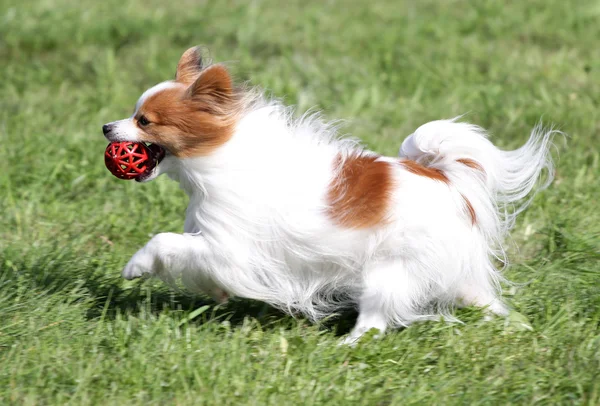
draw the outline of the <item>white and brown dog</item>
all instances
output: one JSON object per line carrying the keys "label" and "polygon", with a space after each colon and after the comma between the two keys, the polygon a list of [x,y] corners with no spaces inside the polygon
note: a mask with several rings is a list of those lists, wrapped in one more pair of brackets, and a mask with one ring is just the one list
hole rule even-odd
{"label": "white and brown dog", "polygon": [[[179,182],[190,198],[183,234],[160,233],[132,257],[122,273],[128,279],[150,274],[169,282],[179,278],[189,289],[207,293],[220,302],[231,295],[263,301],[292,313],[300,312],[315,320],[349,303],[358,305],[359,318],[346,342],[353,342],[368,330],[400,326],[442,315],[449,319],[448,311],[454,304],[481,306],[496,314],[507,315],[507,308],[498,295],[500,274],[493,260],[506,261],[502,244],[513,224],[516,215],[530,202],[533,190],[545,187],[552,181],[552,161],[548,150],[555,132],[535,128],[526,144],[515,151],[503,151],[492,145],[481,128],[452,119],[426,123],[404,140],[398,157],[385,157],[364,149],[355,141],[338,137],[335,127],[322,122],[316,114],[294,119],[289,109],[257,92],[235,86],[226,68],[219,64],[204,66],[198,47],[185,51],[178,64],[175,79],[152,87],[141,96],[131,117],[104,125],[103,130],[107,140],[151,143],[167,151],[164,160],[138,180],[149,181],[164,173]],[[545,171],[545,182],[536,186]]]}

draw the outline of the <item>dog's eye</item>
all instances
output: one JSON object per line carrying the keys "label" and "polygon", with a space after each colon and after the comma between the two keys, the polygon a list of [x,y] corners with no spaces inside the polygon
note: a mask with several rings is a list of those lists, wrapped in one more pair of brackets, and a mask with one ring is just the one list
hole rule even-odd
{"label": "dog's eye", "polygon": [[146,117],[142,115],[138,120],[138,124],[141,126],[145,126],[149,124],[150,123]]}

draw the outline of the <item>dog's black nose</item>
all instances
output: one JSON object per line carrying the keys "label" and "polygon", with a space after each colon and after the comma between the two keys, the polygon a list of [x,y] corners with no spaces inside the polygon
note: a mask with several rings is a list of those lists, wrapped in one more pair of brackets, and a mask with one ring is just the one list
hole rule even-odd
{"label": "dog's black nose", "polygon": [[110,133],[111,127],[111,126],[107,124],[106,124],[102,126],[103,134],[106,135],[109,131]]}

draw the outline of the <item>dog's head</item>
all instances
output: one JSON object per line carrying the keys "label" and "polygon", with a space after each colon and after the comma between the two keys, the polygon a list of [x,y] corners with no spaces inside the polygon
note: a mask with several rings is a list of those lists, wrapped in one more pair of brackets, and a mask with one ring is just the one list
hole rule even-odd
{"label": "dog's head", "polygon": [[[166,159],[186,158],[207,155],[228,141],[232,135],[242,109],[242,99],[239,91],[234,88],[231,77],[225,67],[218,64],[205,66],[199,46],[187,50],[180,59],[174,80],[163,82],[145,91],[136,103],[135,110],[131,117],[105,124],[102,129],[105,136],[110,142],[130,141],[151,144],[151,149],[155,151],[166,152]],[[140,177],[139,181],[147,181],[153,179],[163,172],[160,168],[162,163],[160,162],[151,172]]]}

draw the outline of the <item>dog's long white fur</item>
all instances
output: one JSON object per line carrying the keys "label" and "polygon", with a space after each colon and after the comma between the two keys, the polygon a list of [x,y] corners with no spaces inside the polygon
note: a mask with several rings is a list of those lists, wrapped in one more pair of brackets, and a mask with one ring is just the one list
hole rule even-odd
{"label": "dog's long white fur", "polygon": [[[225,294],[261,300],[290,312],[300,312],[315,320],[338,309],[341,304],[354,303],[359,305],[359,319],[348,339],[351,343],[372,327],[383,331],[390,326],[405,326],[414,321],[443,315],[451,320],[448,310],[452,304],[487,306],[493,313],[506,314],[508,310],[498,295],[501,276],[494,263],[496,258],[506,262],[502,243],[514,223],[514,217],[530,203],[534,191],[546,186],[552,181],[552,163],[549,148],[555,132],[535,128],[525,146],[513,151],[501,151],[490,142],[481,128],[453,120],[434,121],[421,126],[403,142],[399,156],[442,171],[450,179],[448,184],[409,172],[400,163],[399,157],[381,157],[394,166],[394,188],[389,222],[380,227],[358,230],[337,226],[327,215],[326,194],[334,176],[335,157],[364,150],[357,141],[339,138],[335,126],[326,125],[316,114],[293,120],[290,110],[275,102],[260,101],[254,104],[239,123],[232,139],[210,156],[184,159],[169,156],[160,165],[156,173],[165,173],[179,182],[190,198],[185,221],[185,234],[162,233],[156,236],[132,258],[122,274],[128,278],[151,274],[171,282],[180,278],[190,290],[206,292],[218,300]],[[473,159],[483,170],[460,164],[459,159]],[[471,203],[477,217],[474,226],[464,199]],[[538,182],[545,172],[545,182]]]}

